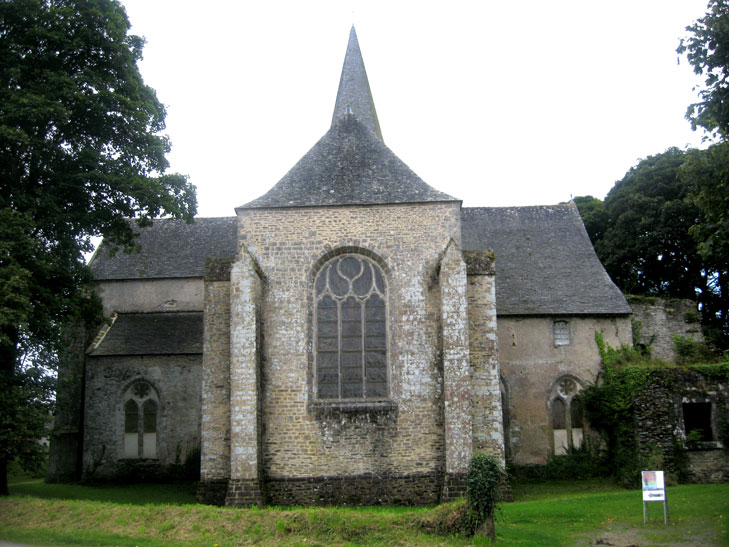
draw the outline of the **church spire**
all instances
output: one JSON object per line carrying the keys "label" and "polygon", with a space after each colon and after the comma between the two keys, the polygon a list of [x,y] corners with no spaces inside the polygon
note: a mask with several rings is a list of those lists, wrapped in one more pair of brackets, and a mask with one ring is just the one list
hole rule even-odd
{"label": "church spire", "polygon": [[347,114],[352,114],[362,123],[375,133],[379,139],[383,140],[366,72],[354,26],[352,26],[343,66],[332,120],[333,124]]}

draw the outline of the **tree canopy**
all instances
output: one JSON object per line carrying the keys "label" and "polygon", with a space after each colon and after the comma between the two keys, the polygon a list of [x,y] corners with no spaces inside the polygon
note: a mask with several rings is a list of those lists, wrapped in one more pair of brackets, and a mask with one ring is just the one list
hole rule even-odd
{"label": "tree canopy", "polygon": [[699,102],[692,104],[688,107],[686,116],[691,122],[693,128],[702,127],[710,134],[725,139],[729,136],[729,0],[709,0],[706,15],[686,28],[690,35],[681,40],[677,52],[685,56],[696,74],[704,78],[704,88],[699,93]]}
{"label": "tree canopy", "polygon": [[720,151],[723,144],[704,150],[684,151],[674,148],[639,161],[610,191],[603,202],[590,196],[574,198],[596,251],[610,276],[623,291],[631,294],[694,299],[700,305],[705,326],[714,331],[709,333],[719,346],[725,346],[729,323],[729,288],[727,280],[728,247],[721,228],[716,227],[726,215],[721,202],[711,197],[718,186],[717,179],[729,168],[724,153]]}
{"label": "tree canopy", "polygon": [[184,175],[166,174],[170,142],[164,134],[166,111],[153,89],[145,85],[136,63],[142,58],[143,39],[129,34],[130,24],[123,6],[117,0],[4,0],[0,5],[0,374],[4,390],[0,395],[0,480],[6,479],[3,467],[8,459],[32,449],[38,431],[24,430],[22,400],[29,406],[38,395],[23,395],[28,379],[39,375],[33,365],[41,355],[51,355],[60,348],[65,321],[93,317],[100,309],[84,285],[90,280],[83,256],[92,249],[92,236],[103,236],[107,242],[132,249],[136,226],[127,219],[134,218],[143,225],[162,215],[191,220],[196,210],[195,190]]}

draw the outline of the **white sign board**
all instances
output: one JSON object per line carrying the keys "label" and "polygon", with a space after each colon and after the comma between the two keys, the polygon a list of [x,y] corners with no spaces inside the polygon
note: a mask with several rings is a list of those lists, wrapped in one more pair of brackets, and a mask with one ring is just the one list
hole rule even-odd
{"label": "white sign board", "polygon": [[641,471],[642,483],[643,501],[645,502],[660,501],[665,502],[664,471]]}

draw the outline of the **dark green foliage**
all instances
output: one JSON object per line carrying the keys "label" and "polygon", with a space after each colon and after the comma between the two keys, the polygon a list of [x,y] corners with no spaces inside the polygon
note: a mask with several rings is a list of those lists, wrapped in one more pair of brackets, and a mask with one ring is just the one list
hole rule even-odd
{"label": "dark green foliage", "polygon": [[690,337],[674,336],[673,340],[677,358],[676,363],[680,365],[699,364],[703,364],[717,362],[720,360],[720,356],[706,343],[697,341]]}
{"label": "dark green foliage", "polygon": [[625,365],[639,363],[642,359],[640,350],[626,346],[616,349],[605,344],[601,334],[596,332],[595,337],[602,360],[602,368],[597,380],[582,391],[583,402],[586,416],[592,429],[600,433],[605,442],[607,454],[606,467],[619,483],[628,486],[633,486],[637,480],[639,468],[637,448],[635,438],[634,402],[636,393],[646,385],[647,368]]}
{"label": "dark green foliage", "polygon": [[579,211],[589,237],[594,242],[602,239],[605,230],[608,226],[608,217],[603,201],[590,195],[586,196],[578,196],[572,199]]}
{"label": "dark green foliage", "polygon": [[684,298],[697,300],[701,311],[703,327],[711,342],[721,348],[729,347],[729,245],[729,224],[725,212],[729,206],[729,149],[719,145],[706,150],[684,151],[674,148],[642,160],[614,185],[603,202],[588,195],[575,200],[597,254],[611,277],[623,292],[641,297]]}
{"label": "dark green foliage", "polygon": [[141,58],[143,39],[128,34],[130,25],[123,7],[115,0],[4,0],[0,5],[0,378],[4,385],[0,395],[0,493],[6,492],[4,464],[19,451],[23,452],[45,432],[33,409],[45,401],[42,411],[48,419],[48,392],[37,371],[47,370],[33,362],[41,355],[53,356],[64,347],[61,334],[66,324],[98,321],[101,309],[92,293],[84,289],[90,279],[83,255],[92,249],[92,237],[103,235],[108,242],[132,249],[135,229],[127,218],[137,218],[142,225],[161,215],[191,220],[197,207],[194,189],[183,175],[165,174],[169,141],[161,132],[164,128],[165,110],[153,90],[144,84],[136,64]]}
{"label": "dark green foliage", "polygon": [[545,465],[510,465],[508,471],[510,478],[517,482],[522,482],[526,480],[568,480],[597,478],[610,476],[606,452],[588,442],[578,448],[570,448],[568,454],[559,456],[552,456]]}
{"label": "dark green foliage", "polygon": [[696,74],[704,77],[704,88],[699,93],[700,102],[689,105],[686,116],[693,128],[702,127],[710,134],[725,139],[729,131],[729,79],[729,3],[725,0],[710,0],[707,7],[707,14],[688,27],[689,36],[681,40],[677,52],[686,56]]}
{"label": "dark green foliage", "polygon": [[492,520],[496,506],[500,499],[501,488],[505,480],[505,473],[500,464],[493,456],[480,453],[475,453],[470,463],[467,475],[466,503],[464,521],[465,531],[468,535],[472,535],[490,520]]}
{"label": "dark green foliage", "polygon": [[691,198],[692,187],[679,179],[678,172],[685,159],[685,152],[672,148],[663,153],[642,160],[617,182],[605,199],[604,206],[607,226],[602,237],[593,241],[597,252],[611,277],[626,293],[683,298],[696,298],[696,289],[705,287],[707,283],[703,265],[697,251],[697,243],[688,231],[702,214]]}

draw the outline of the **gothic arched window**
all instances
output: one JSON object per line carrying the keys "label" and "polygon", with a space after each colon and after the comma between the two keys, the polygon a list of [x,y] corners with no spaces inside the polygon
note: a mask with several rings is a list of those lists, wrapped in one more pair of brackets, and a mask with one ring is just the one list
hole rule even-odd
{"label": "gothic arched window", "polygon": [[123,458],[157,458],[157,436],[158,398],[154,389],[146,382],[141,380],[134,383],[128,388],[123,397],[124,405],[124,429]]}
{"label": "gothic arched window", "polygon": [[343,399],[386,398],[388,394],[386,326],[386,289],[384,276],[379,266],[364,256],[353,254],[344,254],[336,257],[324,264],[315,279],[314,294],[316,389],[319,399]]}
{"label": "gothic arched window", "polygon": [[556,382],[550,402],[550,415],[555,455],[566,455],[570,448],[580,448],[583,443],[583,410],[579,393],[581,387],[577,380],[570,377],[563,377]]}

